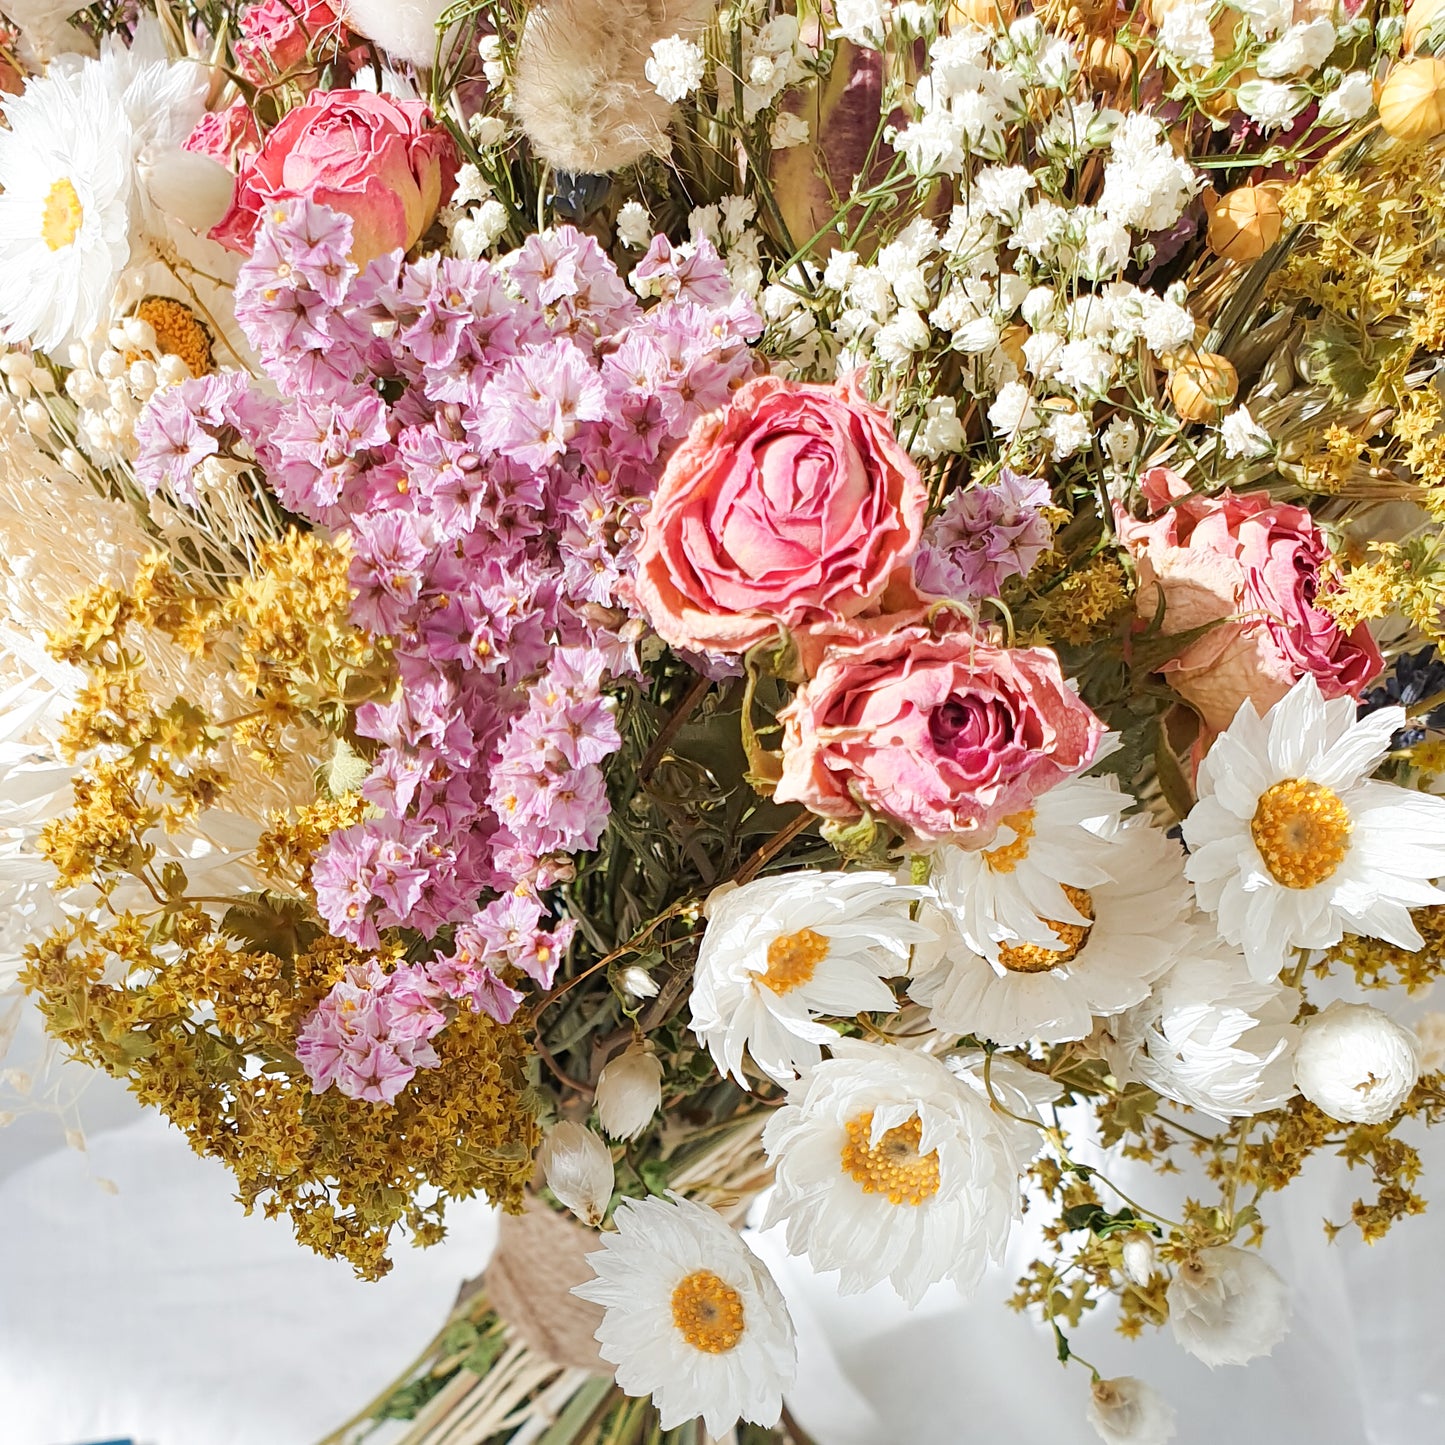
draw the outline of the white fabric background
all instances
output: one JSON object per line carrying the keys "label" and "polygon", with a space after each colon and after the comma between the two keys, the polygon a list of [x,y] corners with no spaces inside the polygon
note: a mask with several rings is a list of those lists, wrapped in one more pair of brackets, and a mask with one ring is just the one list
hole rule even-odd
{"label": "white fabric background", "polygon": [[[458,1206],[448,1241],[429,1251],[402,1250],[392,1277],[377,1286],[357,1283],[344,1264],[321,1261],[295,1245],[285,1223],[243,1218],[221,1165],[194,1157],[181,1136],[101,1079],[79,1101],[89,1149],[67,1149],[54,1118],[24,1118],[0,1132],[0,1445],[72,1445],[130,1435],[143,1445],[309,1445],[364,1403],[413,1357],[446,1314],[459,1282],[482,1269],[494,1238],[486,1208]],[[1427,1180],[1442,1197],[1425,1217],[1406,1221],[1373,1250],[1346,1235],[1329,1247],[1319,1226],[1323,1214],[1339,1220],[1366,1182],[1327,1158],[1287,1194],[1272,1198],[1268,1256],[1296,1288],[1295,1329],[1269,1359],[1211,1372],[1179,1351],[1166,1332],[1128,1343],[1100,1318],[1073,1334],[1075,1347],[1107,1374],[1137,1373],[1167,1394],[1180,1412],[1179,1445],[1445,1445],[1445,1137],[1427,1140]],[[971,1305],[938,1288],[912,1316],[887,1288],[847,1300],[786,1255],[775,1234],[753,1240],[782,1283],[801,1333],[802,1367],[793,1408],[821,1445],[1097,1444],[1083,1417],[1088,1374],[1056,1365],[1047,1333],[1001,1304],[1032,1253],[1029,1230],[1017,1231],[1007,1268],[992,1273]],[[1155,1192],[1136,1166],[1115,1166],[1118,1184]]]}

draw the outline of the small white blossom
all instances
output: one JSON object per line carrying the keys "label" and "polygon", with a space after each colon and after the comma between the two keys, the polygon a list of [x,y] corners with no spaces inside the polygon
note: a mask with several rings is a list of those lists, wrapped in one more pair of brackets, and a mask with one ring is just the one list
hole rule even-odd
{"label": "small white blossom", "polygon": [[1017,219],[1025,197],[1037,183],[1037,178],[1022,166],[993,166],[982,169],[974,179],[970,202],[985,212],[1000,219],[1011,221]]}
{"label": "small white blossom", "polygon": [[884,0],[835,0],[833,11],[837,34],[857,45],[869,48],[881,48],[888,7]]}
{"label": "small white blossom", "polygon": [[655,998],[659,992],[659,987],[654,977],[644,967],[632,965],[622,972],[621,983],[623,991],[631,997],[639,999]]}
{"label": "small white blossom", "polygon": [[1093,439],[1093,429],[1087,417],[1077,412],[1056,412],[1045,430],[1055,459],[1063,460],[1086,448]]}
{"label": "small white blossom", "polygon": [[1006,438],[1013,439],[1023,432],[1037,426],[1038,414],[1036,405],[1027,387],[1018,382],[1010,382],[1000,388],[987,413],[990,424]]}
{"label": "small white blossom", "polygon": [[1271,441],[1269,434],[1254,420],[1246,405],[1241,405],[1224,417],[1220,424],[1221,435],[1227,457],[1257,459],[1270,451]]}
{"label": "small white blossom", "polygon": [[1409,1095],[1419,1076],[1419,1040],[1409,1031],[1374,1006],[1337,1002],[1305,1021],[1295,1056],[1295,1079],[1302,1094],[1332,1118],[1352,1123],[1377,1124],[1387,1121]]}
{"label": "small white blossom", "polygon": [[808,121],[802,116],[782,110],[775,118],[771,126],[769,140],[771,149],[776,150],[788,149],[807,143],[810,137]]}
{"label": "small white blossom", "polygon": [[926,405],[923,422],[913,443],[913,450],[915,454],[930,460],[936,459],[944,454],[961,451],[966,440],[957,412],[956,403],[952,397],[935,398]]}
{"label": "small white blossom", "polygon": [[689,214],[688,222],[690,239],[694,242],[705,238],[715,246],[722,245],[720,207],[716,204],[695,207]]}
{"label": "small white blossom", "polygon": [[1308,22],[1294,25],[1282,36],[1263,51],[1255,63],[1258,75],[1268,78],[1279,78],[1317,70],[1328,58],[1337,43],[1335,28],[1328,18],[1319,18]]}
{"label": "small white blossom", "polygon": [[620,209],[616,222],[617,235],[624,245],[631,249],[645,249],[650,245],[653,234],[653,226],[649,213],[641,203],[635,200],[629,200]]}
{"label": "small white blossom", "polygon": [[467,123],[467,128],[470,136],[479,149],[484,150],[490,149],[498,145],[505,139],[507,132],[506,124],[500,119],[483,114],[479,112],[470,117]]}
{"label": "small white blossom", "polygon": [[1345,74],[1337,87],[1324,98],[1320,105],[1318,116],[1321,125],[1336,126],[1351,123],[1364,117],[1374,105],[1373,83],[1369,74],[1361,70]]}
{"label": "small white blossom", "polygon": [[585,1224],[597,1227],[605,1217],[614,1185],[614,1170],[611,1152],[599,1135],[578,1122],[563,1120],[555,1125],[542,1144],[538,1157],[547,1186],[561,1203]]}
{"label": "small white blossom", "polygon": [[1117,415],[1110,422],[1103,432],[1102,441],[1104,451],[1114,465],[1121,469],[1127,465],[1139,451],[1140,433],[1137,425],[1130,419]]}
{"label": "small white blossom", "polygon": [[1122,1270],[1127,1279],[1141,1287],[1147,1286],[1154,1273],[1156,1262],[1156,1251],[1152,1236],[1142,1230],[1129,1234],[1123,1241],[1121,1253]]}
{"label": "small white blossom", "polygon": [[507,229],[509,218],[506,207],[493,197],[466,215],[459,217],[452,228],[451,235],[453,246],[458,255],[469,260],[479,260],[495,246]]}
{"label": "small white blossom", "polygon": [[597,1082],[595,1101],[599,1121],[604,1131],[612,1138],[626,1140],[634,1138],[648,1126],[660,1108],[662,1100],[661,1083],[663,1068],[657,1056],[644,1047],[633,1047],[610,1060],[603,1068]]}
{"label": "small white blossom", "polygon": [[706,56],[700,45],[674,34],[654,42],[651,47],[651,55],[644,67],[645,76],[663,99],[671,103],[678,102],[701,87],[706,72]]}
{"label": "small white blossom", "polygon": [[738,241],[746,227],[755,219],[757,212],[756,202],[750,198],[737,195],[727,195],[719,201],[721,234],[730,245]]}
{"label": "small white blossom", "polygon": [[1445,1013],[1433,1011],[1421,1016],[1416,1022],[1414,1030],[1420,1046],[1420,1067],[1422,1073],[1436,1073],[1445,1069]]}
{"label": "small white blossom", "polygon": [[1096,1379],[1093,1383],[1086,1417],[1106,1445],[1165,1445],[1175,1437],[1175,1411],[1154,1389],[1135,1377],[1121,1377],[1113,1379]]}
{"label": "small white blossom", "polygon": [[1309,92],[1300,87],[1288,85],[1275,80],[1253,80],[1239,86],[1238,97],[1240,108],[1256,123],[1267,129],[1277,129],[1292,120],[1309,100]]}
{"label": "small white blossom", "polygon": [[1278,1273],[1256,1253],[1232,1246],[1199,1249],[1180,1266],[1166,1293],[1172,1330],[1179,1345],[1211,1368],[1224,1364],[1243,1364],[1259,1356],[1269,1354],[1288,1331],[1290,1311],[1288,1287]]}
{"label": "small white blossom", "polygon": [[1210,22],[1211,0],[1185,0],[1172,6],[1165,15],[1159,29],[1159,45],[1163,51],[1186,68],[1206,70],[1212,66],[1216,58],[1215,41]]}

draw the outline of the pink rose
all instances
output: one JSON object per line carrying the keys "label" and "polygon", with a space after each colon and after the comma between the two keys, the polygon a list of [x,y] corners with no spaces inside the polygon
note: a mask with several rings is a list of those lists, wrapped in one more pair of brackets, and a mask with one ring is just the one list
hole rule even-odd
{"label": "pink rose", "polygon": [[725,409],[699,419],[668,464],[644,524],[637,560],[637,600],[656,630],[669,644],[688,649],[736,654],[775,633],[779,625],[794,630],[854,617],[877,605],[894,574],[907,566],[919,542],[927,500],[926,487],[883,412],[869,404],[851,382],[826,387],[761,376],[743,385]]}
{"label": "pink rose", "polygon": [[355,89],[320,93],[286,115],[266,137],[258,154],[242,167],[232,207],[211,235],[234,250],[250,252],[262,209],[273,202],[302,197],[351,217],[353,224],[352,260],[361,267],[385,252],[409,249],[423,234],[455,180],[459,154],[450,136],[434,124],[426,106]]}
{"label": "pink rose", "polygon": [[1307,508],[1225,491],[1214,497],[1191,496],[1180,478],[1159,467],[1145,477],[1145,492],[1161,511],[1147,522],[1119,514],[1117,532],[1134,559],[1139,580],[1136,604],[1139,618],[1153,621],[1163,594],[1163,632],[1173,634],[1216,623],[1160,668],[1172,688],[1198,711],[1210,731],[1227,728],[1243,700],[1250,699],[1261,714],[1307,674],[1315,677],[1325,697],[1359,696],[1384,667],[1378,648],[1365,626],[1348,632],[1315,604],[1328,549]]}
{"label": "pink rose", "polygon": [[204,113],[182,146],[184,150],[206,156],[231,170],[240,157],[260,149],[261,139],[254,117],[244,100],[236,99],[223,111]]}
{"label": "pink rose", "polygon": [[330,41],[334,49],[346,35],[346,30],[331,5],[324,0],[264,0],[247,6],[241,13],[239,23],[241,34],[234,46],[238,71],[253,82],[263,83],[290,72],[305,60],[314,43]]}
{"label": "pink rose", "polygon": [[923,842],[949,840],[971,848],[987,845],[1003,818],[1028,808],[1036,797],[1092,762],[1105,728],[1066,682],[1050,649],[999,649],[971,634],[946,613],[931,626],[910,622],[872,637],[843,641],[825,651],[814,676],[784,711],[783,771],[774,797],[781,802],[798,802],[821,816],[844,821],[860,820],[865,809],[891,821],[911,839]]}

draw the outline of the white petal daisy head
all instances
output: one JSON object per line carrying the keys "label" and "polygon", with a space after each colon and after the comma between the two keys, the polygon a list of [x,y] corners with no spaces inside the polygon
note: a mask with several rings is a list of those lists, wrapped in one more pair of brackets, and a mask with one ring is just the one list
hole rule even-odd
{"label": "white petal daisy head", "polygon": [[1420,1043],[1416,1036],[1376,1007],[1337,1000],[1304,1023],[1294,1062],[1294,1074],[1301,1093],[1330,1117],[1351,1123],[1378,1124],[1387,1121],[1411,1093],[1420,1074]]}
{"label": "white petal daisy head", "polygon": [[1084,1038],[1092,1031],[1094,1017],[1109,1017],[1145,1000],[1152,982],[1166,970],[1192,938],[1187,922],[1192,907],[1179,848],[1143,818],[1121,828],[1100,862],[1109,872],[1086,888],[1066,885],[1043,903],[1049,913],[1033,913],[1030,928],[1001,940],[988,940],[986,953],[970,948],[960,935],[947,908],[925,907],[923,920],[935,927],[937,943],[920,955],[927,960],[916,970],[909,996],[928,1007],[933,1024],[942,1034],[973,1035],[1006,1046],[1036,1039],[1055,1043]]}
{"label": "white petal daisy head", "polygon": [[[842,1292],[858,1292],[887,1279],[913,1305],[932,1284],[950,1279],[961,1291],[975,1287],[987,1263],[1001,1259],[1012,1222],[1020,1213],[1019,1176],[1038,1144],[1040,1133],[990,1105],[976,1072],[965,1063],[958,1074],[937,1058],[900,1047],[840,1038],[831,1059],[821,1062],[790,1089],[787,1103],[770,1118],[762,1139],[776,1172],[764,1226],[784,1223],[788,1250],[807,1255],[815,1271],[839,1271]],[[1003,1088],[1015,1087],[1004,1072]]]}
{"label": "white petal daisy head", "polygon": [[59,352],[71,341],[82,340],[107,321],[116,284],[130,256],[131,208],[135,190],[130,121],[97,62],[88,62],[78,70],[30,80],[23,94],[6,100],[3,107],[10,128],[0,130],[0,240],[7,263],[0,271],[0,325],[8,342],[28,341],[44,350]]}
{"label": "white petal daisy head", "polygon": [[1172,1330],[1180,1346],[1212,1368],[1224,1364],[1242,1364],[1270,1352],[1288,1331],[1290,1315],[1289,1288],[1279,1274],[1255,1252],[1229,1245],[1198,1250],[1180,1265],[1166,1293]]}
{"label": "white petal daisy head", "polygon": [[1198,801],[1183,825],[1191,854],[1186,868],[1202,906],[1215,915],[1223,938],[1242,946],[1253,977],[1266,981],[1275,977],[1296,948],[1329,948],[1348,932],[1385,939],[1410,951],[1423,946],[1409,910],[1445,902],[1445,894],[1431,882],[1445,873],[1445,799],[1369,779],[1404,720],[1403,708],[1385,707],[1357,720],[1355,703],[1349,696],[1326,701],[1313,677],[1305,676],[1261,719],[1247,701],[1201,762],[1197,781]]}
{"label": "white petal daisy head", "polygon": [[1170,1099],[1220,1118],[1242,1117],[1277,1108],[1294,1094],[1293,1052],[1299,1031],[1293,1023],[1300,999],[1295,990],[1251,978],[1239,950],[1219,939],[1212,925],[1200,920],[1192,930],[1192,940],[1146,1000],[1108,1022],[1108,1032],[1114,1043],[1105,1049],[1117,1074],[1141,1082]]}
{"label": "white petal daisy head", "polygon": [[923,893],[882,872],[803,872],[767,877],[713,896],[707,907],[708,922],[695,968],[691,998],[692,1028],[722,1072],[747,1087],[743,1064],[745,1050],[760,1071],[782,1083],[821,1058],[821,1045],[835,1041],[836,1031],[818,1019],[823,1016],[850,1018],[860,1012],[892,1012],[898,1007],[892,988],[884,980],[907,972],[911,947],[932,937],[927,929],[909,917],[909,908]]}
{"label": "white petal daisy head", "polygon": [[1050,945],[1054,937],[1040,919],[1068,916],[1064,885],[1086,889],[1110,877],[1110,850],[1120,830],[1120,820],[1134,799],[1119,790],[1115,778],[1072,777],[1039,796],[1028,810],[1006,817],[987,849],[968,849],[946,844],[931,852],[931,884],[963,940],[974,951],[994,958],[999,941],[1012,938]]}
{"label": "white petal daisy head", "polygon": [[794,1330],[781,1293],[763,1264],[716,1211],[672,1193],[668,1198],[625,1199],[613,1215],[617,1231],[604,1237],[603,1247],[587,1257],[597,1277],[575,1288],[572,1292],[605,1308],[596,1336],[603,1358],[616,1366],[617,1384],[630,1395],[651,1395],[666,1431],[700,1415],[710,1436],[721,1436],[740,1419],[765,1427],[778,1423],[783,1395],[797,1372]]}

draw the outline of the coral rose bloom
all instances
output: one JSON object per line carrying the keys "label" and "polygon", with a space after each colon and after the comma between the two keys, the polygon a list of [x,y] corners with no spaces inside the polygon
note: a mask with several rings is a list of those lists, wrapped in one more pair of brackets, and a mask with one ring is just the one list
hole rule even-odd
{"label": "coral rose bloom", "polygon": [[660,637],[676,647],[735,655],[775,633],[779,625],[794,630],[855,617],[877,605],[894,573],[907,566],[918,545],[927,499],[924,483],[883,412],[867,403],[851,381],[824,387],[762,376],[743,385],[726,408],[696,422],[666,468],[645,523],[637,560],[636,599]]}
{"label": "coral rose bloom", "polygon": [[780,716],[785,724],[782,777],[774,794],[779,802],[799,802],[820,816],[843,821],[859,820],[865,810],[889,820],[917,843],[949,841],[968,847],[986,846],[1004,817],[1026,810],[1035,798],[1092,762],[1105,728],[1065,681],[1054,653],[1047,649],[999,649],[961,629],[939,633],[926,625],[905,625],[869,639],[846,641],[825,651],[815,675]]}
{"label": "coral rose bloom", "polygon": [[1147,522],[1120,515],[1117,533],[1134,558],[1140,580],[1136,603],[1139,616],[1152,622],[1163,594],[1163,633],[1171,634],[1217,623],[1160,668],[1168,684],[1197,710],[1211,731],[1226,729],[1243,701],[1250,699],[1261,716],[1304,675],[1314,676],[1324,697],[1359,696],[1384,667],[1382,657],[1366,626],[1346,632],[1329,613],[1315,606],[1328,549],[1307,508],[1272,502],[1264,495],[1239,496],[1227,490],[1213,497],[1193,497],[1178,477],[1161,468],[1145,477],[1145,492],[1158,503],[1174,496],[1175,503]]}

